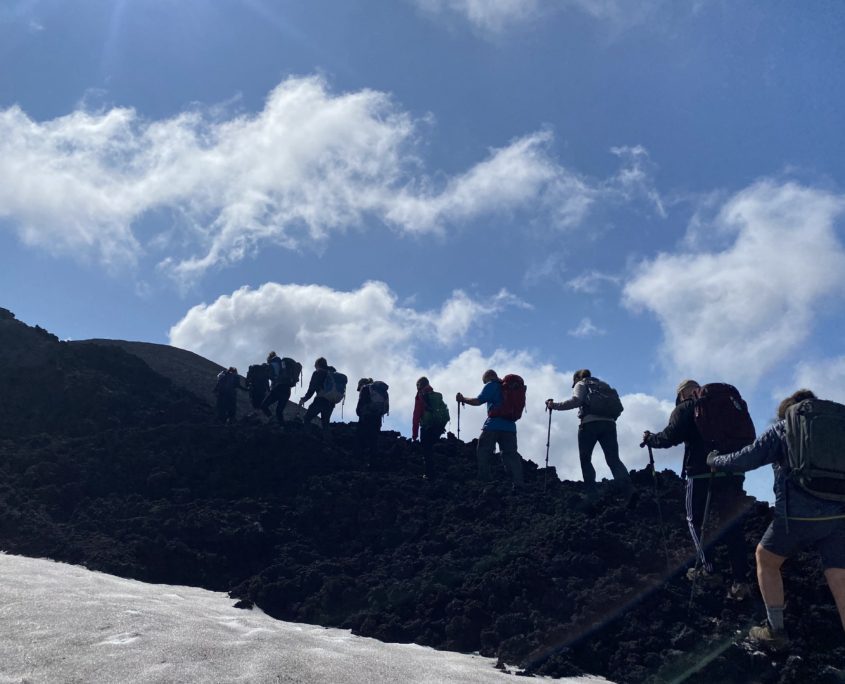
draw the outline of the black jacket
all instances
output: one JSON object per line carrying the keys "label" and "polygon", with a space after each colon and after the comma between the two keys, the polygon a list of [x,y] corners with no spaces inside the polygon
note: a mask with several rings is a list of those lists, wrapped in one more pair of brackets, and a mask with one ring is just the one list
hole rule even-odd
{"label": "black jacket", "polygon": [[684,443],[685,447],[683,467],[684,473],[690,476],[701,475],[709,472],[706,462],[706,458],[709,451],[708,445],[702,438],[695,424],[694,414],[696,399],[687,399],[677,405],[670,416],[668,424],[662,432],[652,434],[647,443],[654,448],[669,448]]}

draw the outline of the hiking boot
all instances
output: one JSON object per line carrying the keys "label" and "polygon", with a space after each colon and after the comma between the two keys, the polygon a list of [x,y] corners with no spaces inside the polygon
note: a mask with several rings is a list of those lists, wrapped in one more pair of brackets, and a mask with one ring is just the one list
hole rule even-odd
{"label": "hiking boot", "polygon": [[777,631],[773,630],[767,621],[766,625],[752,627],[749,631],[748,636],[749,640],[756,645],[762,647],[772,650],[780,650],[789,646],[789,638],[785,630]]}
{"label": "hiking boot", "polygon": [[686,576],[689,581],[693,581],[699,583],[704,586],[714,586],[721,583],[721,578],[716,574],[707,570],[704,566],[688,568]]}
{"label": "hiking boot", "polygon": [[733,582],[727,594],[726,599],[737,601],[742,601],[748,598],[751,592],[751,588],[749,584],[744,582]]}

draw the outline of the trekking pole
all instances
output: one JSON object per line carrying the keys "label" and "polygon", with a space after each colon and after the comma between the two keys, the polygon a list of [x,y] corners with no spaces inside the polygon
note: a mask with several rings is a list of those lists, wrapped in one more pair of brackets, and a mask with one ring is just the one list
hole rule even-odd
{"label": "trekking pole", "polygon": [[457,402],[457,437],[459,441],[460,439],[460,424],[461,406],[461,402]]}
{"label": "trekking pole", "polygon": [[708,518],[711,500],[712,490],[712,483],[715,472],[711,472],[708,482],[708,487],[704,511],[699,539],[699,546],[692,583],[689,603],[688,606],[688,616],[691,612],[695,593],[696,584],[698,577],[698,569],[702,564],[702,560],[704,556],[704,535]]}
{"label": "trekking pole", "polygon": [[[652,448],[649,444],[648,447],[649,461],[652,473],[655,502],[657,507],[660,524],[660,531],[666,559],[667,568],[671,565],[666,536],[665,531],[665,526],[661,508],[658,487],[658,482]],[[645,441],[640,447],[646,446]]]}
{"label": "trekking pole", "polygon": [[549,415],[547,436],[546,453],[544,476],[544,492],[546,491],[547,479],[548,475],[550,442],[550,437],[552,416],[552,412],[551,408],[547,408]]}

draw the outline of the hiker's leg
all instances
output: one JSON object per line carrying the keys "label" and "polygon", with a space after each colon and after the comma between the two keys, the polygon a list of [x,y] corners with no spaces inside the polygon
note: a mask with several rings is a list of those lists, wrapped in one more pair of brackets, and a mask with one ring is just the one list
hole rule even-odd
{"label": "hiker's leg", "polygon": [[277,402],[275,412],[276,418],[280,423],[284,423],[284,412],[291,394],[291,387],[280,386],[277,395]]}
{"label": "hiker's leg", "polygon": [[[711,498],[711,507],[715,509],[720,531],[713,538],[726,545],[731,569],[733,582],[743,583],[747,581],[749,568],[748,555],[748,545],[745,539],[744,530],[745,515],[747,510],[747,499],[743,487],[744,478],[736,476],[732,476],[713,479],[714,492]],[[711,545],[707,543],[708,553]]]}
{"label": "hiker's leg", "polygon": [[318,414],[321,408],[320,398],[315,398],[306,410],[305,414],[303,418],[303,422],[306,426],[311,424],[313,420]]}
{"label": "hiker's leg", "polygon": [[843,629],[845,629],[845,568],[829,568],[825,570],[825,576],[829,587],[833,596],[839,614]]}
{"label": "hiker's leg", "polygon": [[583,480],[588,487],[593,487],[595,484],[596,474],[594,469],[591,464],[591,458],[593,450],[597,441],[597,436],[595,432],[594,423],[583,423],[579,425],[578,434],[578,441],[579,455]]}
{"label": "hiker's leg", "polygon": [[497,431],[497,440],[502,453],[502,460],[508,468],[514,484],[518,487],[524,483],[523,465],[517,449],[517,433],[513,432]]}
{"label": "hiker's leg", "polygon": [[[786,559],[785,556],[778,555],[767,550],[763,547],[761,542],[756,549],[757,580],[767,611],[771,608],[782,610],[784,605],[784,593],[781,567]],[[778,628],[777,624],[772,627]]]}
{"label": "hiker's leg", "polygon": [[612,421],[597,421],[597,439],[602,449],[608,466],[613,476],[615,482],[623,491],[629,491],[634,488],[628,471],[620,459],[617,434],[616,423]]}
{"label": "hiker's leg", "polygon": [[276,399],[278,387],[273,387],[266,395],[260,405],[259,409],[269,417],[270,415],[270,408]]}
{"label": "hiker's leg", "polygon": [[702,526],[706,503],[707,492],[710,478],[702,478],[698,479],[688,476],[686,483],[686,495],[685,499],[687,523],[694,546],[696,556],[706,570],[711,571],[712,567],[707,560],[701,539]]}
{"label": "hiker's leg", "polygon": [[315,401],[320,401],[321,405],[319,411],[321,418],[321,422],[324,433],[328,434],[329,426],[332,413],[335,405],[327,399],[318,399]]}
{"label": "hiker's leg", "polygon": [[491,462],[496,443],[496,439],[494,433],[488,430],[482,430],[477,445],[477,455],[478,477],[481,481],[489,481],[492,479],[491,470]]}
{"label": "hiker's leg", "polygon": [[420,434],[420,441],[424,465],[425,476],[430,479],[434,477],[435,472],[434,467],[434,460],[433,447],[439,437],[435,429],[423,427]]}

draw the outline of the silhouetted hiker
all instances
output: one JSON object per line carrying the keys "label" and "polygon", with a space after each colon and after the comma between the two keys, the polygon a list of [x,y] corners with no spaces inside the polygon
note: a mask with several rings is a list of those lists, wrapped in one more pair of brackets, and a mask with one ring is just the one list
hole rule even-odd
{"label": "silhouetted hiker", "polygon": [[[475,398],[467,398],[458,392],[455,400],[464,405],[478,406],[486,403],[488,416],[482,428],[477,447],[478,476],[481,481],[488,481],[492,480],[491,469],[491,461],[497,443],[501,452],[501,458],[510,471],[515,487],[523,485],[523,473],[522,462],[517,450],[517,434],[515,413],[510,413],[512,407],[507,405],[503,391],[503,382],[498,377],[495,371],[491,369],[483,373],[482,380],[484,386],[480,394]],[[522,408],[524,408],[525,393],[523,384],[522,401]],[[508,412],[508,418],[501,414]]]}
{"label": "silhouetted hiker", "polygon": [[812,547],[820,553],[826,579],[834,598],[842,625],[845,630],[845,452],[845,406],[817,399],[811,390],[801,389],[780,403],[777,414],[778,420],[750,445],[734,453],[723,455],[711,451],[705,463],[717,472],[745,472],[769,463],[773,467],[775,500],[774,517],[756,548],[757,579],[767,612],[767,625],[750,628],[749,636],[752,641],[777,649],[788,645],[788,637],[784,625],[784,592],[781,567],[785,560],[799,551]]}
{"label": "silhouetted hiker", "polygon": [[271,417],[270,406],[276,403],[275,415],[280,424],[284,424],[284,411],[291,395],[291,389],[300,380],[302,365],[290,358],[281,358],[277,356],[276,352],[272,351],[268,354],[267,361],[270,371],[270,380],[271,388],[260,407],[263,412],[267,417]]}
{"label": "silhouetted hiker", "polygon": [[229,423],[235,420],[236,414],[236,393],[238,389],[246,390],[241,384],[237,369],[233,367],[229,368],[220,372],[217,376],[217,380],[213,390],[216,395],[216,410],[218,419],[225,423]]}
{"label": "silhouetted hiker", "polygon": [[440,393],[434,391],[427,378],[423,376],[418,379],[416,383],[417,392],[415,399],[412,428],[412,438],[415,442],[419,438],[423,459],[426,479],[433,479],[435,475],[433,459],[433,447],[443,433],[450,418],[449,411]]}
{"label": "silhouetted hiker", "polygon": [[380,381],[375,381],[371,378],[361,378],[358,382],[357,389],[359,393],[356,413],[359,418],[357,429],[357,448],[360,458],[368,458],[367,465],[372,465],[372,460],[377,452],[378,438],[381,428],[383,416],[389,414],[389,402],[388,385]]}
{"label": "silhouetted hiker", "polygon": [[[683,380],[677,388],[676,405],[664,430],[658,433],[644,432],[643,443],[654,448],[667,448],[684,443],[683,476],[686,481],[686,513],[688,525],[698,559],[696,568],[689,568],[688,577],[693,581],[697,573],[703,577],[712,579],[713,568],[708,555],[716,543],[724,543],[727,547],[733,581],[728,593],[731,598],[744,599],[748,594],[748,565],[743,534],[743,516],[749,505],[743,486],[744,475],[724,473],[712,478],[706,463],[707,454],[715,446],[703,436],[699,424],[707,430],[700,418],[696,420],[697,406],[700,414],[706,407],[705,400],[698,400],[702,388],[695,380]],[[706,546],[702,544],[702,527],[709,490],[711,500],[709,518],[714,514],[721,521],[719,526],[708,523]],[[742,415],[734,409],[742,423],[739,432],[747,432],[747,407]],[[730,415],[717,422],[726,429],[734,419]],[[746,444],[753,440],[753,424],[751,436],[741,440]],[[745,408],[741,398],[736,401],[740,408]],[[727,393],[728,408],[734,404]]]}
{"label": "silhouetted hiker", "polygon": [[320,414],[324,437],[330,439],[329,423],[334,406],[344,399],[347,379],[345,375],[338,373],[334,367],[329,366],[325,358],[321,357],[315,361],[315,370],[312,374],[307,393],[299,400],[299,405],[303,406],[306,401],[314,395],[316,396],[307,410],[303,419],[305,425],[309,425],[314,418]]}
{"label": "silhouetted hiker", "polygon": [[249,393],[250,401],[253,409],[259,410],[269,390],[270,370],[270,366],[266,363],[250,365],[246,377],[246,387]]}
{"label": "silhouetted hiker", "polygon": [[593,451],[597,442],[601,446],[607,464],[613,476],[615,485],[626,499],[630,499],[633,493],[633,486],[627,469],[620,459],[616,426],[616,420],[622,412],[623,408],[617,392],[605,382],[593,377],[587,368],[575,372],[573,376],[573,397],[557,404],[552,398],[545,401],[548,410],[568,410],[577,408],[580,421],[578,432],[578,442],[579,456],[583,479],[589,496],[593,496],[595,492],[596,473],[591,461]]}

